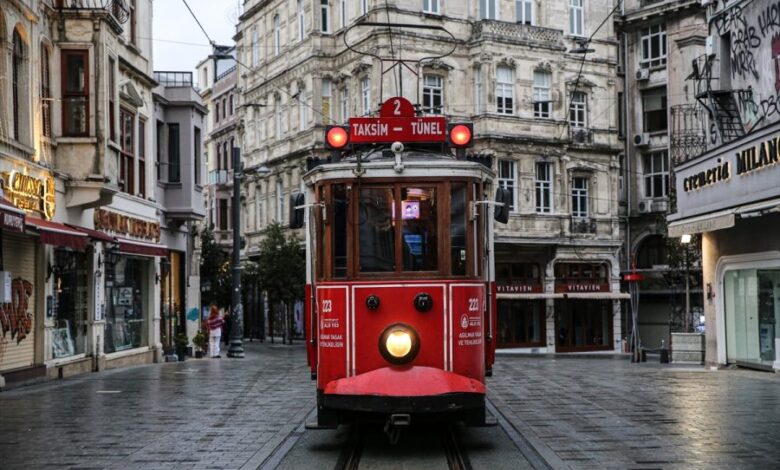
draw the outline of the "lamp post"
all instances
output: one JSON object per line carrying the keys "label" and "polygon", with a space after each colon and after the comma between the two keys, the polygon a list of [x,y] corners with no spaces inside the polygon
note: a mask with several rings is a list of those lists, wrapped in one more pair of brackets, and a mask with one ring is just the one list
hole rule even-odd
{"label": "lamp post", "polygon": [[233,233],[232,260],[232,278],[231,315],[232,323],[229,348],[227,354],[229,358],[244,358],[244,353],[242,341],[243,337],[243,310],[241,302],[241,291],[240,242],[240,189],[241,173],[240,148],[233,146],[232,151],[233,185],[232,210]]}
{"label": "lamp post", "polygon": [[680,240],[684,247],[685,280],[685,324],[688,331],[693,331],[693,323],[690,308],[690,297],[689,274],[689,259],[688,252],[690,243],[692,238],[690,234],[683,234]]}

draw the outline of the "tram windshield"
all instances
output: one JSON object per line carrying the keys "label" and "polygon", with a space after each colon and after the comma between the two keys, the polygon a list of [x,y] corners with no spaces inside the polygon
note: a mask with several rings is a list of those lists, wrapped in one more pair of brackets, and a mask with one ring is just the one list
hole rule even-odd
{"label": "tram windshield", "polygon": [[337,279],[395,273],[417,273],[421,275],[465,276],[480,275],[481,267],[474,259],[478,250],[479,219],[471,220],[469,216],[469,202],[477,197],[481,185],[464,181],[446,181],[442,182],[386,183],[354,185],[338,182],[322,186],[318,194],[329,204],[332,218],[323,228],[320,253],[327,256],[322,261],[321,277]]}

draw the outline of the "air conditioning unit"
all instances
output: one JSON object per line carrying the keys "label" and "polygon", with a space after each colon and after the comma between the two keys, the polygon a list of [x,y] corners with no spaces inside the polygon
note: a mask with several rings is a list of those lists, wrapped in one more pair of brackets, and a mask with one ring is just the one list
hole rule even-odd
{"label": "air conditioning unit", "polygon": [[649,68],[641,68],[636,71],[636,80],[639,81],[644,81],[649,80],[650,76],[650,72]]}
{"label": "air conditioning unit", "polygon": [[643,147],[649,145],[650,137],[648,133],[642,133],[640,134],[636,134],[633,139],[634,145],[638,147]]}
{"label": "air conditioning unit", "polygon": [[653,208],[652,202],[650,201],[640,201],[638,204],[638,212],[644,214],[651,213]]}

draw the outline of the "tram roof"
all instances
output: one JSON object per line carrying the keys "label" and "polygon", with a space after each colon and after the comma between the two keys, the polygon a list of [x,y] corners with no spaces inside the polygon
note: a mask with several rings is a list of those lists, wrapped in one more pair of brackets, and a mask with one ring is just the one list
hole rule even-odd
{"label": "tram roof", "polygon": [[[454,155],[429,150],[407,149],[402,152],[403,172],[397,172],[395,168],[395,155],[387,148],[378,148],[360,153],[363,173],[361,178],[406,179],[439,177],[444,178],[456,177],[481,178],[493,179],[496,175],[490,168],[476,161],[456,159]],[[332,179],[355,178],[354,171],[357,167],[357,155],[353,153],[336,163],[323,162],[313,168],[304,175],[304,179],[310,179],[312,183],[323,180]]]}

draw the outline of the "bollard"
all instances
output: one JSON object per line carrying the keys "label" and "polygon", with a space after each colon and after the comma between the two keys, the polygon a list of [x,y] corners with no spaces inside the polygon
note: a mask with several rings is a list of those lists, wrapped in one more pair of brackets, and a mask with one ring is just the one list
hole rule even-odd
{"label": "bollard", "polygon": [[641,362],[646,362],[647,360],[646,351],[647,353],[646,349],[641,349]]}
{"label": "bollard", "polygon": [[668,364],[670,362],[669,359],[669,350],[666,348],[662,348],[660,351],[660,363],[664,364]]}

